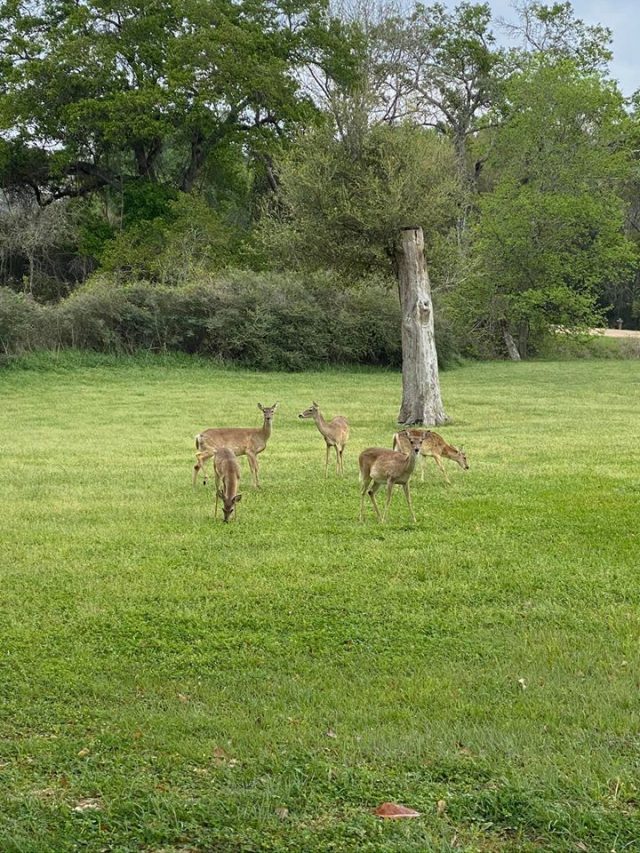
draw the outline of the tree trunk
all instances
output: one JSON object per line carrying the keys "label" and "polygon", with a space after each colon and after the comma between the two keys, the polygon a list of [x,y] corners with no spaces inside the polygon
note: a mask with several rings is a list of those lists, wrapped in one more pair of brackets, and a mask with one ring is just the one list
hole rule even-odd
{"label": "tree trunk", "polygon": [[509,356],[512,360],[517,361],[521,360],[520,354],[513,338],[505,322],[502,322],[502,331],[503,337],[507,350]]}
{"label": "tree trunk", "polygon": [[429,280],[424,257],[424,242],[422,228],[414,227],[401,229],[396,252],[397,270],[402,317],[403,396],[398,421],[405,424],[441,425],[448,421],[442,404],[439,381],[437,355],[435,341],[433,311]]}

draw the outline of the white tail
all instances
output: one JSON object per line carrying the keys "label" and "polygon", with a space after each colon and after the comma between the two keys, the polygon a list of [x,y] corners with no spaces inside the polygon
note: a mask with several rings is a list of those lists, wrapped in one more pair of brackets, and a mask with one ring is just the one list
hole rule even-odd
{"label": "white tail", "polygon": [[[393,486],[397,484],[402,486],[413,521],[416,520],[411,501],[409,486],[409,481],[414,469],[420,450],[421,438],[417,438],[405,432],[409,449],[406,453],[399,451],[382,448],[369,448],[363,451],[359,457],[361,499],[360,504],[360,522],[364,516],[364,508],[365,494],[369,494],[378,520],[384,522],[386,518],[393,491]],[[387,497],[385,507],[381,518],[375,498],[376,493],[383,483],[387,483]]]}
{"label": "white tail", "polygon": [[225,447],[217,449],[214,456],[215,490],[215,497],[214,518],[217,518],[218,499],[222,499],[223,507],[223,521],[228,522],[235,514],[237,503],[241,500],[242,496],[238,491],[240,479],[240,469],[233,451]]}
{"label": "white tail", "polygon": [[325,472],[325,478],[327,477],[330,448],[334,446],[336,454],[336,473],[344,475],[343,458],[344,450],[349,437],[349,425],[347,419],[342,416],[336,416],[330,421],[326,421],[320,411],[317,403],[313,402],[311,406],[299,414],[299,418],[304,419],[313,418],[326,443]]}
{"label": "white tail", "polygon": [[[197,460],[193,473],[193,484],[195,485],[199,471],[204,468],[206,461],[213,457],[216,451],[224,446],[229,449],[237,456],[246,455],[252,475],[255,487],[259,489],[258,466],[257,455],[264,450],[271,435],[272,422],[278,403],[276,402],[272,407],[265,407],[258,403],[258,407],[263,413],[263,425],[258,428],[214,428],[205,430],[196,436]],[[205,485],[207,481],[206,474],[203,470]]]}
{"label": "white tail", "polygon": [[394,435],[393,440],[393,447],[408,452],[409,444],[406,436],[421,437],[421,444],[420,453],[423,458],[422,463],[421,478],[424,482],[424,458],[431,456],[441,471],[447,483],[451,484],[442,462],[443,457],[458,463],[462,469],[468,470],[469,466],[466,456],[463,450],[447,443],[443,437],[433,431],[418,429],[408,429]]}

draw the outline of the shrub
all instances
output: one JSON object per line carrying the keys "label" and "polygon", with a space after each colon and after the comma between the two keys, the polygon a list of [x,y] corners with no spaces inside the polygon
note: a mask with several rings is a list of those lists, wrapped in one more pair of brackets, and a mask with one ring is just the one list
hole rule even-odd
{"label": "shrub", "polygon": [[[235,271],[180,287],[164,287],[144,282],[117,287],[109,277],[98,276],[57,305],[45,308],[14,293],[4,299],[13,318],[3,323],[0,306],[0,341],[7,352],[55,346],[116,353],[180,351],[219,358],[224,361],[267,370],[300,370],[324,365],[363,364],[396,367],[401,365],[400,310],[394,284],[380,275],[348,288],[337,275],[325,273],[302,276]],[[456,359],[447,325],[438,325],[440,355],[446,361]],[[12,330],[1,337],[4,326]]]}

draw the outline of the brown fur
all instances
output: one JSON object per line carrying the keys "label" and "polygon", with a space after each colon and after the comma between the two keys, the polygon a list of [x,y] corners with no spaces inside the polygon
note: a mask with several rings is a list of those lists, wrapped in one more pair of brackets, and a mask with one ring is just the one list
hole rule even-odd
{"label": "brown fur", "polygon": [[336,416],[330,421],[326,421],[320,411],[317,403],[313,401],[312,406],[300,413],[298,417],[302,419],[313,418],[326,443],[325,472],[325,479],[327,476],[330,447],[334,447],[336,452],[336,473],[344,475],[343,454],[349,435],[349,425],[347,419],[342,416]]}
{"label": "brown fur", "polygon": [[236,505],[241,499],[242,495],[238,493],[240,478],[240,469],[233,451],[224,447],[216,450],[214,457],[215,489],[216,493],[215,499],[214,518],[217,518],[218,498],[223,501],[223,521],[227,522],[235,515]]}
{"label": "brown fur", "polygon": [[272,407],[264,407],[259,402],[258,407],[263,413],[263,425],[258,428],[214,428],[205,430],[196,436],[197,460],[193,473],[193,484],[195,485],[199,471],[203,470],[205,485],[207,481],[204,465],[206,461],[213,457],[217,449],[224,447],[229,448],[237,456],[246,455],[252,475],[255,487],[259,489],[257,455],[264,450],[271,435],[272,422],[278,403],[276,402]]}
{"label": "brown fur", "polygon": [[424,481],[424,458],[431,456],[445,477],[446,482],[451,483],[442,464],[442,457],[457,462],[463,470],[468,470],[469,466],[466,456],[463,450],[447,443],[443,437],[431,430],[417,429],[408,429],[394,435],[393,440],[393,447],[407,451],[409,441],[404,436],[422,437],[420,453],[423,458],[421,468],[421,480]]}

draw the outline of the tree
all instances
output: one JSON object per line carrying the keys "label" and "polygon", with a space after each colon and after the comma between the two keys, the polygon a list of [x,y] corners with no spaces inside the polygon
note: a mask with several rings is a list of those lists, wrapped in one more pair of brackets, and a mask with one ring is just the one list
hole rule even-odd
{"label": "tree", "polygon": [[[429,284],[424,263],[422,229],[413,225],[420,222],[427,234],[430,256],[444,279],[451,262],[448,235],[455,225],[459,187],[454,152],[450,143],[434,132],[408,126],[392,127],[380,125],[359,138],[358,146],[337,138],[328,127],[306,135],[280,164],[277,205],[262,224],[262,243],[277,263],[311,269],[331,267],[353,281],[372,271],[397,275],[403,318],[403,404],[399,420],[406,423],[443,423],[446,419],[440,398],[433,312]],[[398,245],[398,231],[411,225],[410,229]]]}
{"label": "tree", "polygon": [[570,326],[591,324],[596,320],[598,299],[606,284],[628,276],[634,256],[633,247],[624,233],[625,204],[621,196],[623,182],[630,169],[629,153],[623,143],[626,118],[620,93],[597,74],[587,74],[567,59],[555,62],[533,61],[528,69],[513,78],[507,89],[508,113],[502,126],[492,135],[484,180],[486,191],[480,196],[478,217],[473,234],[476,271],[456,295],[457,306],[469,326],[489,337],[501,334],[508,348],[515,338],[520,355],[526,358],[531,335],[540,336],[553,324]]}
{"label": "tree", "polygon": [[5,0],[0,7],[0,129],[12,135],[25,149],[38,151],[42,162],[35,181],[22,176],[42,205],[62,197],[85,195],[107,186],[118,189],[129,175],[152,182],[166,182],[187,192],[195,185],[209,158],[232,139],[239,139],[254,156],[267,159],[281,137],[309,121],[316,108],[301,91],[298,72],[307,62],[328,63],[333,51],[348,58],[348,47],[342,44],[339,29],[329,20],[324,0],[296,0],[282,4],[256,0],[187,0],[181,3],[144,0]]}

